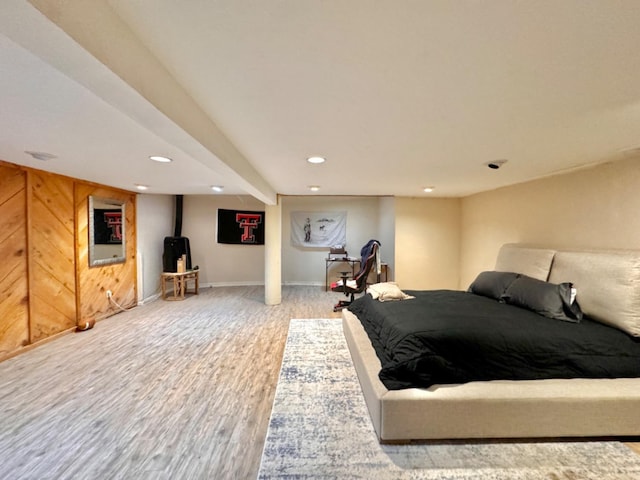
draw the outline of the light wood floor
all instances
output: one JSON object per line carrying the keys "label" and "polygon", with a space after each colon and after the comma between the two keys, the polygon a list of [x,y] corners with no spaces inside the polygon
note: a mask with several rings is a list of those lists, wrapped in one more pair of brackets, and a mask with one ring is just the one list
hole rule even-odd
{"label": "light wood floor", "polygon": [[341,296],[317,287],[284,287],[282,305],[265,306],[263,287],[224,287],[201,290],[201,294],[179,302],[157,301],[99,322],[94,329],[64,336],[0,364],[0,478],[62,478],[247,479],[256,478],[290,318],[335,318],[331,305]]}
{"label": "light wood floor", "polygon": [[[256,479],[290,318],[337,318],[331,307],[341,296],[320,287],[283,287],[282,305],[265,306],[263,287],[223,287],[201,290],[201,294],[179,302],[157,301],[99,322],[94,329],[64,336],[0,364],[0,478],[40,478],[233,479]],[[640,453],[640,444],[629,444]]]}

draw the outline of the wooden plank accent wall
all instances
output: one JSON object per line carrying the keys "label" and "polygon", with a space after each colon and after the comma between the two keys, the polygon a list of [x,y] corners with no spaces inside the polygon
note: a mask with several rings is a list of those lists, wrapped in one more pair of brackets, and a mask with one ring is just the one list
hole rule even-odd
{"label": "wooden plank accent wall", "polygon": [[74,214],[73,181],[69,178],[30,169],[29,174],[29,259],[30,276],[29,277],[31,332],[30,342],[34,342],[76,326],[76,302],[74,232]]}
{"label": "wooden plank accent wall", "polygon": [[[106,298],[106,290],[112,290],[113,300],[123,307],[127,308],[137,304],[136,262],[135,201],[135,194],[106,188],[101,186],[84,183],[76,183],[76,235],[77,249],[76,268],[79,292],[77,297],[79,321],[83,322],[93,319],[99,320],[120,311]],[[125,202],[125,263],[108,265],[96,267],[89,267],[88,226],[88,199],[90,195],[102,198],[109,198]]]}
{"label": "wooden plank accent wall", "polygon": [[29,339],[28,306],[27,243],[26,214],[26,172],[0,164],[0,218],[3,224],[0,233],[0,358],[28,343]]}
{"label": "wooden plank accent wall", "polygon": [[[135,208],[136,194],[0,161],[0,217],[3,227],[0,231],[0,360],[8,358],[29,347],[63,332],[73,331],[76,325],[91,319],[100,320],[121,311],[106,298],[106,290],[112,290],[114,301],[126,308],[135,306],[137,301],[136,222]],[[89,267],[88,252],[88,195],[125,201],[125,235],[126,263],[94,267]]]}

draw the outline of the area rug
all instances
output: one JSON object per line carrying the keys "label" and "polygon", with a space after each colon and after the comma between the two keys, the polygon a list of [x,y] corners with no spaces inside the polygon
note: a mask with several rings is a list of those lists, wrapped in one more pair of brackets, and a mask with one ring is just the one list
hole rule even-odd
{"label": "area rug", "polygon": [[435,442],[406,445],[380,445],[377,440],[343,334],[340,319],[292,319],[290,325],[281,370],[259,472],[259,479],[335,479],[522,480],[640,480],[640,456],[619,442],[591,441],[552,442],[534,441],[521,443],[488,441],[458,442]]}

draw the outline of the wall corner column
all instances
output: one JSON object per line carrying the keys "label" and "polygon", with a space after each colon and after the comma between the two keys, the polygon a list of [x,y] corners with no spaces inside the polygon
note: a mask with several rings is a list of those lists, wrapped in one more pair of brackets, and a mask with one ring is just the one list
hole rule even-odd
{"label": "wall corner column", "polygon": [[281,303],[281,289],[282,285],[281,281],[282,273],[281,269],[282,239],[282,209],[280,196],[278,195],[276,205],[265,205],[265,215],[266,219],[265,224],[265,303],[268,305],[277,305]]}

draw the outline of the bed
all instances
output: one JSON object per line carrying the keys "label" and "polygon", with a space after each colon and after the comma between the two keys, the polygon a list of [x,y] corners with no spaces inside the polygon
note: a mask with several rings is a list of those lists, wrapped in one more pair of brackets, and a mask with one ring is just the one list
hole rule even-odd
{"label": "bed", "polygon": [[[356,301],[349,310],[343,310],[343,329],[375,430],[381,443],[433,439],[640,436],[640,287],[640,251],[569,251],[510,244],[500,249],[494,271],[481,273],[471,286],[482,292],[433,291],[429,292],[400,292],[416,298],[382,303],[365,297]],[[433,333],[416,339],[404,331],[410,310],[421,304],[424,310],[431,312],[439,309],[447,315],[439,322],[454,325],[473,321],[472,311],[476,311],[482,323],[495,322],[488,327],[487,349],[476,352],[478,360],[467,361],[468,369],[459,369],[460,362],[450,361],[456,368],[446,368],[449,360],[438,357],[437,352],[475,351],[477,335],[484,336],[486,331],[472,329],[474,336],[456,345],[445,335],[442,345],[432,344]],[[521,349],[512,359],[504,356],[502,329],[514,322],[526,349],[534,352],[534,359],[523,356]],[[556,286],[564,302],[540,314],[537,296],[525,298],[538,287]],[[425,345],[437,353],[430,352],[426,374],[408,361],[398,361],[406,351],[411,352],[411,343]],[[580,350],[570,359],[558,358],[558,350],[546,351],[547,347],[562,337],[576,341],[578,348],[588,346],[587,352]],[[397,313],[398,325],[377,327],[368,324],[376,303],[387,316]],[[519,297],[517,288],[505,288],[500,281],[513,286],[514,278],[527,280],[519,290],[525,300]],[[513,319],[497,317],[510,309],[520,310],[523,315]],[[462,297],[472,300],[471,305],[458,312]],[[604,343],[604,351],[591,351],[592,343]],[[547,357],[552,359],[550,369],[537,363]],[[386,356],[384,343],[399,349]],[[570,286],[578,290],[572,303]],[[596,336],[582,338],[583,331]],[[556,367],[568,365],[569,372]],[[571,348],[560,344],[560,351]],[[608,351],[607,342],[616,348]],[[492,349],[500,353],[494,358]]]}

